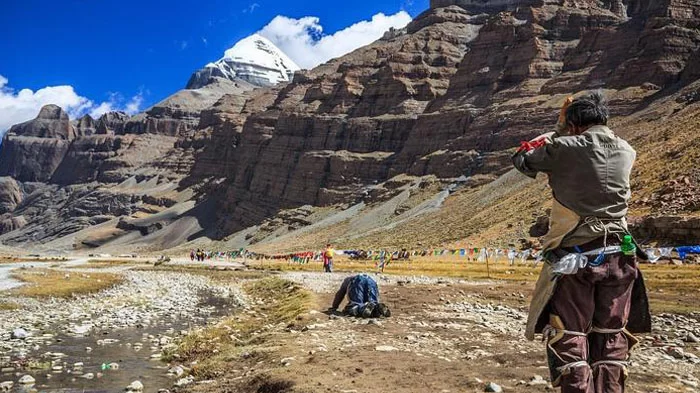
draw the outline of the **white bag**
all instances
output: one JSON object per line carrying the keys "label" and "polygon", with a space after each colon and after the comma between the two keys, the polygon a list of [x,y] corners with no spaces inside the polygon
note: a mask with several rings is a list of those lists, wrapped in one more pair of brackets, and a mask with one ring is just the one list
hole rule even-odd
{"label": "white bag", "polygon": [[552,269],[555,274],[567,275],[576,274],[578,270],[587,266],[588,262],[588,258],[582,254],[576,253],[569,253],[558,261],[552,265]]}

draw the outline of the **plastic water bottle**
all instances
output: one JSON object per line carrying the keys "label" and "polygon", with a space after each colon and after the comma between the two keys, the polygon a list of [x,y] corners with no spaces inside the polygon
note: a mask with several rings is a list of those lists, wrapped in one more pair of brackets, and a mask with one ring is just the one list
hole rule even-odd
{"label": "plastic water bottle", "polygon": [[636,252],[636,246],[632,240],[632,236],[628,235],[624,235],[623,241],[620,247],[623,254],[627,256],[634,256]]}

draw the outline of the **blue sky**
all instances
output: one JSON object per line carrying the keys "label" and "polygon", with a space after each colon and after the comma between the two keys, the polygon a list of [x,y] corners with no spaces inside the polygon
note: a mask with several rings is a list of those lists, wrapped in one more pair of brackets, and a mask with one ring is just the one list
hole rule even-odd
{"label": "blue sky", "polygon": [[340,3],[323,0],[274,1],[268,0],[234,1],[211,0],[207,1],[132,1],[83,0],[53,1],[24,0],[5,2],[0,16],[0,85],[7,94],[10,88],[16,96],[21,89],[37,90],[49,86],[71,86],[76,94],[92,101],[93,105],[102,102],[110,102],[119,107],[125,107],[133,96],[139,96],[138,108],[144,109],[183,87],[191,73],[208,62],[221,58],[224,51],[241,39],[261,29],[279,14],[294,19],[313,15],[319,18],[325,34],[330,34],[380,13],[391,15],[403,10],[413,17],[428,8],[428,0],[380,0]]}

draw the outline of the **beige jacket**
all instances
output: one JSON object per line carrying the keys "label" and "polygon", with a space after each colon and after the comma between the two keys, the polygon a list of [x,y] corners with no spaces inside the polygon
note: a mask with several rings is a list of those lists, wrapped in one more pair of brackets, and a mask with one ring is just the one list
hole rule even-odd
{"label": "beige jacket", "polygon": [[[548,137],[547,145],[531,151],[516,153],[513,157],[514,166],[525,175],[535,178],[538,172],[547,173],[554,200],[550,221],[550,230],[543,240],[544,252],[560,247],[571,247],[584,244],[603,236],[627,233],[626,216],[630,197],[630,174],[636,155],[634,149],[605,126],[593,126],[579,136]],[[531,340],[543,327],[549,301],[556,288],[557,278],[553,273],[550,264],[544,263],[531,304],[525,336]],[[647,318],[643,318],[638,329],[632,325],[631,330],[645,331],[648,324]],[[644,290],[643,302],[648,316],[648,306]],[[643,289],[643,281],[640,273],[640,284]]]}

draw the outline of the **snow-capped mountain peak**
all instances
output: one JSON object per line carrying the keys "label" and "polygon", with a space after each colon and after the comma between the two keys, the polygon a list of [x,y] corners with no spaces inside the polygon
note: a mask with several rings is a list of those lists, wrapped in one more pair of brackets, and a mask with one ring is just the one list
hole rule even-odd
{"label": "snow-capped mountain peak", "polygon": [[289,57],[266,38],[256,33],[239,41],[231,48],[225,51],[224,57],[216,62],[208,64],[203,68],[194,73],[187,85],[187,89],[196,89],[208,85],[214,76],[234,80],[243,80],[258,86],[270,86],[282,82],[287,82],[291,80],[295,71],[301,69]]}

